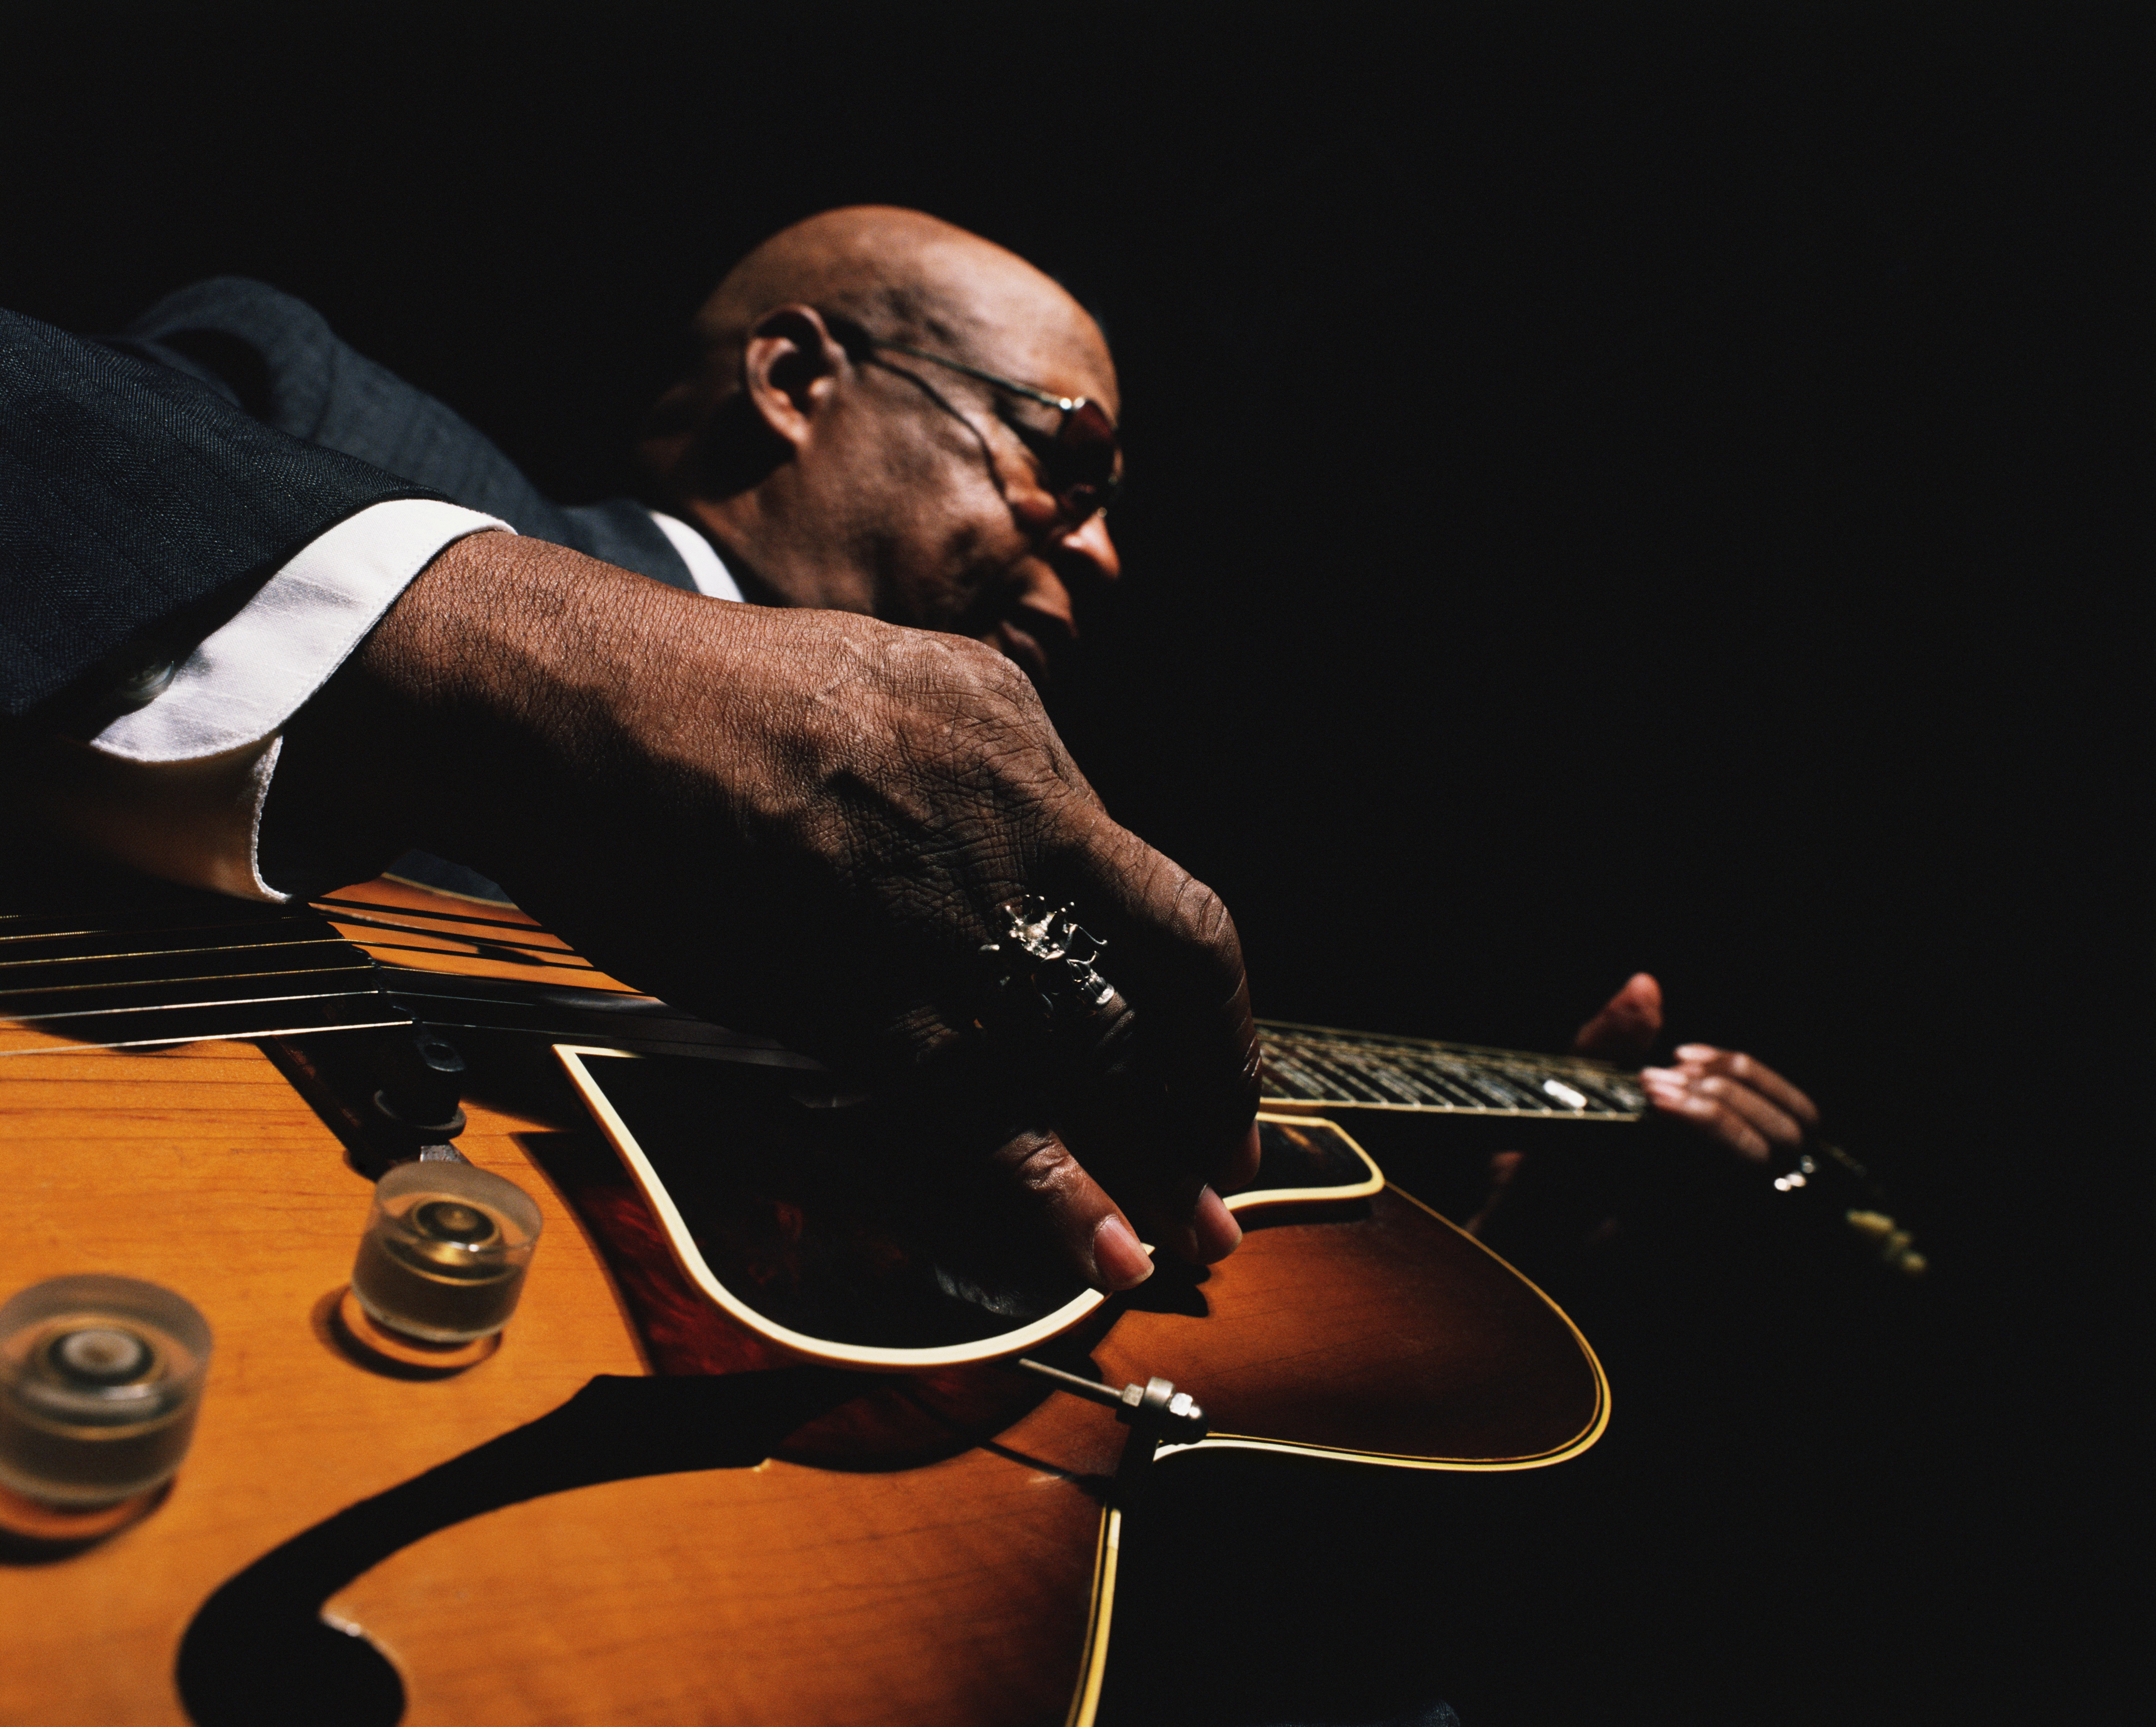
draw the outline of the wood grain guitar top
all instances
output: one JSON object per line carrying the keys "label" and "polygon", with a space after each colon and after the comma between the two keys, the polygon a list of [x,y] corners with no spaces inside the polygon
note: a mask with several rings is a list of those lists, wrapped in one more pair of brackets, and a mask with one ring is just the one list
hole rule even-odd
{"label": "wood grain guitar top", "polygon": [[[992,1361],[916,1373],[856,1374],[805,1359],[714,1311],[690,1286],[620,1159],[567,1092],[479,1077],[460,1149],[538,1200],[546,1231],[523,1303],[495,1354],[460,1374],[400,1374],[353,1352],[332,1324],[370,1198],[339,1140],[259,1046],[224,1038],[116,1049],[86,1046],[80,1019],[0,1023],[0,1174],[12,1205],[0,1285],[90,1270],[148,1278],[188,1297],[217,1337],[193,1451],[161,1504],[130,1528],[70,1553],[8,1546],[0,1569],[0,1721],[247,1727],[259,1722],[942,1724],[979,1727],[1089,1720],[1112,1623],[1116,1554],[1133,1539],[1108,1505],[1124,1432],[1109,1413]],[[1383,1187],[1353,1198],[1250,1210],[1242,1249],[1203,1273],[1168,1268],[1052,1343],[1047,1359],[1115,1384],[1167,1376],[1206,1404],[1214,1437],[1163,1454],[1158,1470],[1194,1469],[1224,1447],[1317,1457],[1431,1469],[1532,1467],[1576,1453],[1601,1432],[1609,1404],[1599,1365],[1563,1316],[1508,1268],[1411,1199]],[[538,939],[502,957],[476,951],[505,931],[458,923],[450,907],[433,964],[577,969]],[[574,989],[625,994],[593,973]]]}

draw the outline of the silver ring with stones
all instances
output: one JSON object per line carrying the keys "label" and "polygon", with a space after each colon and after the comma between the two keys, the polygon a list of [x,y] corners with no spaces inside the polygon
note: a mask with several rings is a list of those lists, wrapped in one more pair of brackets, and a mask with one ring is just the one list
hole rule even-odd
{"label": "silver ring with stones", "polygon": [[1097,963],[1106,943],[1077,923],[1072,906],[1051,907],[1041,896],[1027,895],[997,907],[1002,939],[982,945],[981,953],[998,966],[995,985],[998,1004],[1005,1015],[1022,1015],[1052,1029],[1091,1021],[1116,999],[1117,990],[1101,973]]}

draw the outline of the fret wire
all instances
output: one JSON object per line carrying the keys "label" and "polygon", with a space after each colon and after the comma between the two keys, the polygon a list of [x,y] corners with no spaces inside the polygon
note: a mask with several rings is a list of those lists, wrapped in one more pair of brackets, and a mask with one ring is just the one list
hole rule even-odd
{"label": "fret wire", "polygon": [[[1621,1095],[1637,1083],[1625,1071],[1588,1058],[1544,1056],[1260,1021],[1260,1027],[1269,1080],[1265,1094],[1271,1101],[1327,1107],[1541,1119],[1637,1121],[1645,1113],[1645,1102]],[[1542,1088],[1544,1079],[1569,1081],[1588,1100],[1584,1107],[1568,1106]],[[1385,1092],[1398,1099],[1402,1091],[1434,1101],[1380,1101]]]}
{"label": "fret wire", "polygon": [[[1370,1041],[1365,1043],[1339,1038],[1321,1038],[1299,1031],[1274,1040],[1283,1046],[1330,1060],[1384,1057],[1402,1061],[1436,1065],[1457,1063],[1471,1071],[1503,1072],[1512,1076],[1584,1074],[1594,1080],[1628,1077],[1633,1071],[1578,1056],[1530,1055],[1521,1052],[1487,1050],[1475,1046]],[[1261,1021],[1259,1029],[1262,1035],[1272,1029]]]}

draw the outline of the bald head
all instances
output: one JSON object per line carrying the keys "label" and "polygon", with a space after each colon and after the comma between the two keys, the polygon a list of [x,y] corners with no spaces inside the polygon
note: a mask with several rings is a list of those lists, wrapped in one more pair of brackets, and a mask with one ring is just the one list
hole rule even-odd
{"label": "bald head", "polygon": [[769,238],[732,269],[693,320],[690,365],[655,406],[637,447],[650,501],[701,529],[753,597],[778,604],[835,607],[993,640],[1040,675],[1049,648],[1075,639],[1074,591],[1116,578],[1116,556],[1101,515],[1070,504],[1088,446],[1061,442],[1075,409],[1057,410],[1061,398],[1096,403],[1112,421],[1120,416],[1115,369],[1096,323],[1054,279],[1009,250],[922,212],[869,205],[827,211]]}
{"label": "bald head", "polygon": [[1024,364],[1075,342],[1105,357],[1105,346],[1091,317],[1054,279],[1014,253],[945,221],[918,211],[882,206],[857,206],[826,212],[788,227],[755,248],[728,273],[692,321],[700,373],[731,375],[752,331],[770,311],[789,304],[803,304],[849,320],[881,341],[913,343],[978,363]]}

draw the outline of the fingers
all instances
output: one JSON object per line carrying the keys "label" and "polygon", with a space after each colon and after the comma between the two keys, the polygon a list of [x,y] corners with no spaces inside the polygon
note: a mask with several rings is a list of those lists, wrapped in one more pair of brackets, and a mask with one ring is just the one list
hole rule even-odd
{"label": "fingers", "polygon": [[1013,1172],[1055,1216],[1065,1252],[1101,1288],[1119,1288],[1114,1254],[1086,1262],[1096,1228],[1104,1243],[1119,1239],[1118,1229],[1099,1221],[1115,1206],[1143,1240],[1179,1259],[1210,1263],[1234,1250],[1242,1236],[1219,1190],[1248,1184],[1260,1161],[1255,1121],[1259,1050],[1233,923],[1211,892],[1108,820],[1094,805],[1093,819],[1075,823],[1040,876],[1101,946],[1095,969],[1110,988],[1099,1006],[1087,1010],[1066,982],[1019,969],[1024,984],[981,1023],[988,1036],[969,1049],[986,1084],[1010,1099],[1004,1119],[1034,1130],[1013,1138]]}
{"label": "fingers", "polygon": [[1134,1051],[1165,1103],[1163,1153],[1222,1188],[1244,1185],[1255,1171],[1257,1156],[1254,1121],[1259,1094],[1260,1049],[1239,943],[1232,920],[1217,896],[1167,858],[1104,818],[1068,873],[1084,881],[1081,909],[1088,923],[1110,937],[1102,967],[1135,1010]]}
{"label": "fingers", "polygon": [[1261,1155],[1261,1146],[1258,1125],[1254,1119],[1246,1131],[1242,1142],[1232,1153],[1219,1180],[1219,1190],[1227,1193],[1237,1192],[1248,1186],[1256,1174]]}
{"label": "fingers", "polygon": [[[1058,1134],[1050,1132],[1030,1132],[1014,1137],[996,1153],[993,1161],[1015,1188],[1069,1262],[1090,1285],[1109,1293],[1134,1287],[1152,1275],[1153,1262],[1142,1243],[1139,1228],[1077,1159]],[[1186,1198],[1177,1216],[1147,1218],[1148,1207],[1139,1207],[1140,1220],[1152,1225],[1144,1233],[1186,1260],[1206,1264],[1224,1257],[1239,1244],[1242,1233],[1225,1205],[1210,1186],[1201,1186]]]}
{"label": "fingers", "polygon": [[1618,1061],[1643,1061],[1661,1034],[1663,1023],[1662,995],[1657,979],[1645,972],[1635,974],[1576,1035],[1573,1047],[1578,1053]]}
{"label": "fingers", "polygon": [[1789,1082],[1748,1056],[1699,1045],[1681,1046],[1677,1067],[1644,1069],[1641,1078],[1651,1102],[1660,1112],[1686,1123],[1752,1161],[1767,1162],[1778,1150],[1788,1154],[1801,1147],[1807,1130],[1817,1124],[1818,1113],[1811,1100]]}
{"label": "fingers", "polygon": [[1815,1103],[1804,1092],[1778,1072],[1748,1055],[1695,1043],[1679,1046],[1675,1052],[1681,1072],[1696,1072],[1708,1077],[1723,1077],[1771,1100],[1783,1113],[1801,1123],[1808,1129],[1817,1127],[1820,1113]]}
{"label": "fingers", "polygon": [[1079,1163],[1056,1134],[1045,1131],[1022,1133],[1004,1144],[992,1161],[1022,1195],[1068,1261],[1094,1287],[1109,1293],[1137,1286],[1152,1274],[1152,1265],[1127,1218]]}
{"label": "fingers", "polygon": [[[1694,1127],[1754,1163],[1768,1161],[1776,1142],[1794,1147],[1802,1138],[1786,1117],[1781,1117],[1779,1129],[1760,1118],[1736,1096],[1720,1094],[1707,1089],[1705,1082],[1691,1082],[1671,1070],[1650,1069],[1643,1071],[1642,1082],[1654,1108]],[[1763,1100],[1756,1100],[1762,1108],[1771,1109]]]}
{"label": "fingers", "polygon": [[1056,1121],[1064,1143],[1073,1149],[1088,1172],[1120,1205],[1143,1239],[1173,1256],[1194,1263],[1211,1263],[1233,1251],[1241,1240],[1242,1231],[1219,1194],[1221,1182],[1246,1185],[1258,1159],[1257,1125],[1250,1123],[1227,1157],[1202,1168],[1171,1108],[1164,1107],[1160,1087],[1136,1063],[1119,1069],[1092,1095],[1071,1101]]}
{"label": "fingers", "polygon": [[1189,1248],[1193,1258],[1199,1263],[1210,1263],[1225,1257],[1241,1243],[1243,1231],[1219,1194],[1209,1185],[1202,1189],[1191,1221]]}

